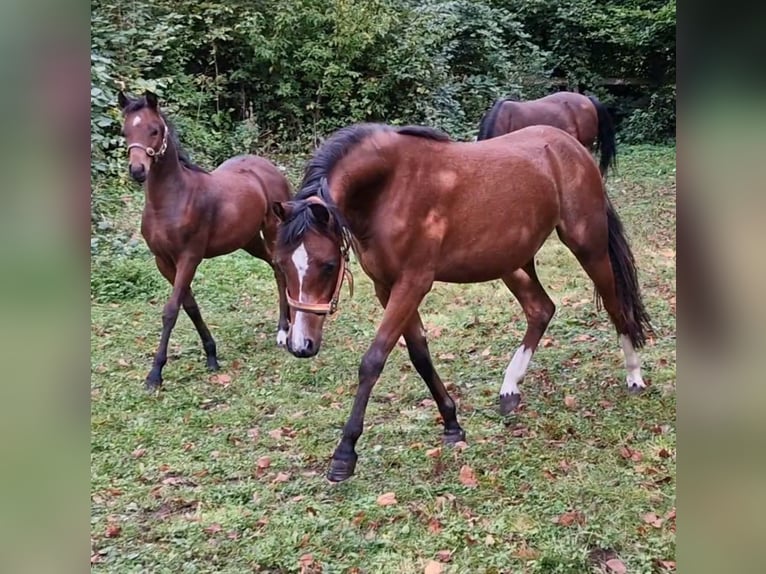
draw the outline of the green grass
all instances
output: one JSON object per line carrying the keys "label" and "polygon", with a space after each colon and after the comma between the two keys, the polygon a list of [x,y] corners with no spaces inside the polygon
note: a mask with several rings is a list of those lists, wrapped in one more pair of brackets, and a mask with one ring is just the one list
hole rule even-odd
{"label": "green grass", "polygon": [[[311,572],[420,573],[431,559],[442,563],[447,573],[584,573],[605,571],[604,561],[618,556],[630,573],[659,572],[658,561],[674,559],[676,522],[667,515],[675,507],[675,149],[636,146],[622,151],[619,172],[609,180],[609,191],[632,240],[645,297],[657,331],[642,354],[649,391],[638,397],[626,394],[621,351],[606,314],[594,309],[591,284],[570,253],[552,237],[539,254],[538,274],[559,309],[521,387],[526,408],[505,421],[496,412],[496,398],[505,368],[526,327],[519,306],[500,282],[464,286],[437,284],[421,307],[437,369],[459,401],[459,418],[468,436],[468,448],[426,454],[441,443],[438,414],[425,387],[397,345],[369,402],[356,476],[336,486],[322,478],[351,405],[359,360],[374,334],[382,313],[374,298],[370,281],[354,262],[357,287],[353,300],[344,291],[339,313],[327,322],[322,351],[314,360],[299,360],[276,348],[276,289],[269,269],[241,253],[204,262],[195,283],[197,299],[218,344],[223,377],[205,372],[203,351],[189,319],[182,315],[172,336],[163,392],[150,397],[141,388],[157,344],[167,286],[147,298],[145,289],[126,289],[123,302],[92,303],[92,567],[94,572]],[[468,488],[458,478],[464,464],[473,470],[479,486]],[[153,271],[150,257],[135,257],[128,277],[141,277],[136,264]],[[398,503],[380,507],[377,497],[394,492]],[[663,521],[647,524],[645,514],[654,513]],[[571,394],[577,404],[569,409],[563,400]]]}

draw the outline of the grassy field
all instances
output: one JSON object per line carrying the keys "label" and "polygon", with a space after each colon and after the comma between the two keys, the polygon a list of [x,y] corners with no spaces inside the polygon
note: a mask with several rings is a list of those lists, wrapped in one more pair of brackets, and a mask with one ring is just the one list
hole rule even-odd
{"label": "grassy field", "polygon": [[[627,395],[620,346],[604,311],[595,311],[590,281],[554,235],[538,256],[538,273],[558,309],[522,387],[523,409],[506,420],[497,415],[496,399],[505,368],[526,327],[520,308],[501,282],[464,286],[437,284],[421,308],[437,369],[459,402],[459,418],[467,434],[467,447],[441,450],[438,411],[400,346],[392,354],[370,402],[355,477],[336,486],[322,477],[355,394],[357,365],[382,316],[370,283],[355,261],[356,293],[352,300],[344,289],[340,312],[327,322],[322,351],[314,360],[298,360],[276,346],[276,289],[268,267],[242,253],[204,262],[195,281],[197,300],[218,344],[222,370],[217,375],[205,372],[203,351],[189,319],[182,315],[172,336],[163,392],[149,397],[142,386],[160,335],[162,305],[168,293],[147,255],[107,267],[94,266],[92,317],[91,344],[92,390],[92,571],[97,572],[154,572],[493,573],[662,572],[673,568],[675,545],[675,148],[636,147],[622,150],[619,173],[609,179],[609,191],[633,243],[645,299],[657,332],[642,353],[648,389],[642,396]],[[140,196],[136,193],[126,223],[136,228]],[[300,162],[293,162],[289,173],[295,183]]]}

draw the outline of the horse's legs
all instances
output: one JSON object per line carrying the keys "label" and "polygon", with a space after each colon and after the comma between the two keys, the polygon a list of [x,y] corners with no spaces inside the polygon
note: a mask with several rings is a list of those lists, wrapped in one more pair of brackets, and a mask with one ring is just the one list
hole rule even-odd
{"label": "horse's legs", "polygon": [[558,232],[561,239],[574,254],[594,284],[597,292],[618,333],[625,360],[625,365],[627,372],[627,385],[630,392],[639,392],[646,387],[642,377],[639,357],[628,333],[628,326],[616,290],[615,277],[608,250],[608,244],[606,238],[594,248],[593,242],[568,234],[566,230],[559,228]]}
{"label": "horse's legs", "polygon": [[331,482],[338,482],[346,479],[353,475],[357,459],[355,446],[362,433],[365,412],[372,388],[376,383],[390,353],[431,285],[431,281],[421,281],[417,283],[400,281],[391,290],[381,323],[379,326],[374,340],[363,357],[359,369],[359,384],[349,419],[344,426],[341,440],[334,452],[327,477]]}
{"label": "horse's legs", "polygon": [[[465,433],[458,423],[455,404],[435,370],[432,362],[424,328],[419,314],[416,310],[403,330],[410,359],[416,370],[428,387],[436,403],[443,420],[444,426],[443,441],[450,445],[465,439]],[[389,296],[388,290],[375,284],[376,295],[385,309]]]}
{"label": "horse's legs", "polygon": [[[216,344],[202,316],[190,286],[187,293],[182,302],[183,307],[186,313],[193,323],[200,337],[206,356],[206,363],[208,370],[215,371],[220,368],[218,363],[217,356]],[[156,258],[156,263],[158,268],[166,279],[173,285],[175,280],[176,272],[175,266],[167,263],[160,258]]]}
{"label": "horse's legs", "polygon": [[264,261],[270,265],[273,271],[278,290],[279,312],[278,322],[277,345],[281,347],[286,345],[290,325],[289,314],[289,309],[286,298],[286,280],[282,272],[273,261],[271,250],[268,248],[267,243],[273,245],[275,238],[275,231],[268,227],[264,227],[264,239],[259,235],[244,248],[249,253],[255,257]]}
{"label": "horse's legs", "polygon": [[163,327],[159,345],[150,371],[145,382],[147,389],[152,390],[157,389],[162,383],[161,372],[167,361],[167,348],[171,332],[177,320],[178,312],[189,291],[191,283],[201,259],[182,258],[176,265],[172,292],[163,310]]}
{"label": "horse's legs", "polygon": [[524,378],[529,364],[542,336],[555,312],[555,306],[541,285],[535,271],[533,258],[527,264],[502,278],[519,302],[527,319],[527,328],[520,347],[516,351],[505,372],[504,379],[499,395],[500,413],[504,415],[508,414],[516,408],[520,401],[520,393],[518,385]]}

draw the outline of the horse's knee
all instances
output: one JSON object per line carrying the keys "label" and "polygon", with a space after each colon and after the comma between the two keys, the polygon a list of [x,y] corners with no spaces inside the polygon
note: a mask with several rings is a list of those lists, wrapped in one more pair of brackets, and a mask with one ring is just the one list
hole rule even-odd
{"label": "horse's knee", "polygon": [[386,357],[382,352],[376,349],[371,349],[366,352],[361,361],[359,369],[359,380],[361,385],[368,381],[373,381],[378,378],[385,365]]}

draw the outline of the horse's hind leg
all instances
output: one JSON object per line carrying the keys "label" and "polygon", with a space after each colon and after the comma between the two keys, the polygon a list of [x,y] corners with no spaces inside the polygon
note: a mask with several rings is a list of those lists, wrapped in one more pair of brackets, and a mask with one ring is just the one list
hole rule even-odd
{"label": "horse's hind leg", "polygon": [[644,329],[648,324],[648,316],[644,310],[638,285],[633,257],[618,218],[611,205],[607,206],[607,218],[602,225],[572,225],[580,233],[568,231],[564,226],[557,230],[560,238],[574,254],[594,284],[597,292],[616,329],[624,355],[627,374],[627,385],[630,392],[639,392],[646,387],[642,377],[639,357],[636,351],[644,342]]}
{"label": "horse's hind leg", "polygon": [[530,260],[527,264],[502,278],[505,283],[520,303],[527,320],[527,328],[520,347],[516,351],[506,370],[499,398],[501,414],[506,415],[513,411],[518,405],[520,401],[520,393],[518,385],[524,378],[529,364],[542,336],[555,312],[555,306],[541,285],[535,271],[534,260]]}
{"label": "horse's hind leg", "polygon": [[[206,365],[209,370],[214,371],[219,369],[217,354],[216,344],[202,316],[190,286],[182,302],[183,309],[194,325],[200,337],[206,356]],[[164,262],[158,258],[157,265],[161,272],[172,285],[174,283],[176,272],[175,267]]]}
{"label": "horse's hind leg", "polygon": [[281,347],[286,345],[290,325],[289,314],[289,309],[286,298],[286,281],[283,274],[273,261],[271,250],[267,247],[267,243],[274,245],[275,231],[265,226],[264,231],[265,239],[262,239],[260,235],[244,248],[247,252],[269,264],[272,268],[277,286],[279,311],[277,341],[277,345]]}

